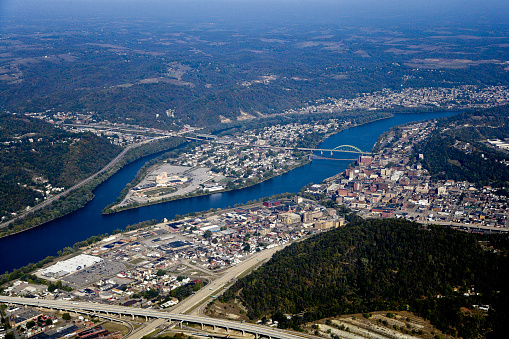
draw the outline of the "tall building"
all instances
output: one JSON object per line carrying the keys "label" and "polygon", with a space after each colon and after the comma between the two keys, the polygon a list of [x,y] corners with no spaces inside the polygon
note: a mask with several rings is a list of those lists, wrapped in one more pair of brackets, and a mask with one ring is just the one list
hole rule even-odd
{"label": "tall building", "polygon": [[360,165],[370,165],[372,162],[372,158],[373,157],[369,156],[360,155],[358,159],[359,166]]}

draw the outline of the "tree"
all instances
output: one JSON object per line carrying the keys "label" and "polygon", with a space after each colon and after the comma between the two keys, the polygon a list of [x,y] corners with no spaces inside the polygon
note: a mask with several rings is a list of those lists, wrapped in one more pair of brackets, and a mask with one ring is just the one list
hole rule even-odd
{"label": "tree", "polygon": [[26,328],[29,329],[35,326],[35,324],[36,326],[35,321],[31,320],[26,323]]}
{"label": "tree", "polygon": [[63,285],[62,281],[58,280],[55,284],[51,283],[48,286],[48,290],[49,292],[53,292],[58,289],[61,290],[68,291],[72,291],[72,288],[68,286]]}
{"label": "tree", "polygon": [[71,319],[71,317],[69,313],[63,313],[62,315],[62,319],[67,321]]}
{"label": "tree", "polygon": [[46,318],[45,325],[49,325],[53,324],[53,322],[51,318],[48,318],[47,320]]}
{"label": "tree", "polygon": [[210,239],[212,236],[212,232],[210,230],[206,230],[203,235],[205,237],[203,238]]}

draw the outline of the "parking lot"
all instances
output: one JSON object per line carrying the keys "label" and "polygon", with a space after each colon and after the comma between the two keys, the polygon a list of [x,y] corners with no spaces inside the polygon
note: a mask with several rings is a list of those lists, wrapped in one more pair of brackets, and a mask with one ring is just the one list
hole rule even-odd
{"label": "parking lot", "polygon": [[100,280],[108,278],[126,270],[125,266],[123,264],[106,260],[104,261],[83,269],[62,279],[65,282],[76,286],[80,288],[84,287],[93,283]]}

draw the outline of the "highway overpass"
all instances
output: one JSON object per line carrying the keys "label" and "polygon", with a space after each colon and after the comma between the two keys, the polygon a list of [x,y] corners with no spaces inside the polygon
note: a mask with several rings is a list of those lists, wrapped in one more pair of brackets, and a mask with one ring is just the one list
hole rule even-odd
{"label": "highway overpass", "polygon": [[[235,330],[240,332],[244,335],[248,333],[254,334],[256,338],[262,336],[270,338],[285,339],[304,339],[297,334],[292,334],[278,329],[265,326],[231,321],[200,316],[194,316],[176,313],[172,313],[156,310],[94,303],[57,300],[50,300],[4,296],[0,296],[0,302],[8,304],[32,306],[78,313],[84,312],[88,313],[124,316],[131,317],[143,317],[147,320],[152,319],[165,319],[172,321],[186,322],[200,324],[202,328],[209,325],[215,329],[218,327],[226,329],[226,331]],[[307,334],[306,338],[311,338]]]}

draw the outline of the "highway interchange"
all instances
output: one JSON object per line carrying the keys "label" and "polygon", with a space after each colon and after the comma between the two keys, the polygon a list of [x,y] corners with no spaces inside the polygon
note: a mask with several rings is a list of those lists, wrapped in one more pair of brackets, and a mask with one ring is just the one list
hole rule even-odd
{"label": "highway interchange", "polygon": [[212,280],[209,284],[174,307],[170,312],[152,309],[131,307],[85,302],[58,300],[53,300],[0,296],[0,303],[30,306],[88,314],[93,314],[111,320],[111,316],[119,316],[121,322],[125,323],[129,321],[129,317],[143,317],[147,322],[144,327],[132,332],[132,327],[126,338],[140,338],[150,333],[159,326],[167,322],[175,322],[179,323],[186,322],[198,324],[205,326],[224,328],[227,332],[234,330],[255,335],[255,337],[262,336],[270,338],[287,339],[302,339],[301,335],[287,332],[265,326],[206,317],[201,313],[211,299],[217,297],[232,283],[238,278],[254,269],[270,258],[273,254],[285,246],[278,246],[254,254],[249,258],[230,268],[219,278]]}
{"label": "highway interchange", "polygon": [[172,313],[151,309],[138,308],[121,306],[73,301],[36,299],[15,297],[0,296],[0,302],[10,304],[25,305],[29,306],[68,311],[80,313],[84,312],[99,313],[106,313],[106,315],[118,314],[120,316],[143,317],[147,319],[164,319],[172,321],[186,322],[209,326],[225,328],[228,333],[231,329],[244,333],[250,333],[256,336],[264,336],[269,338],[286,339],[303,339],[297,334],[292,334],[275,328],[247,323],[243,323],[201,316],[188,315],[177,313]]}

